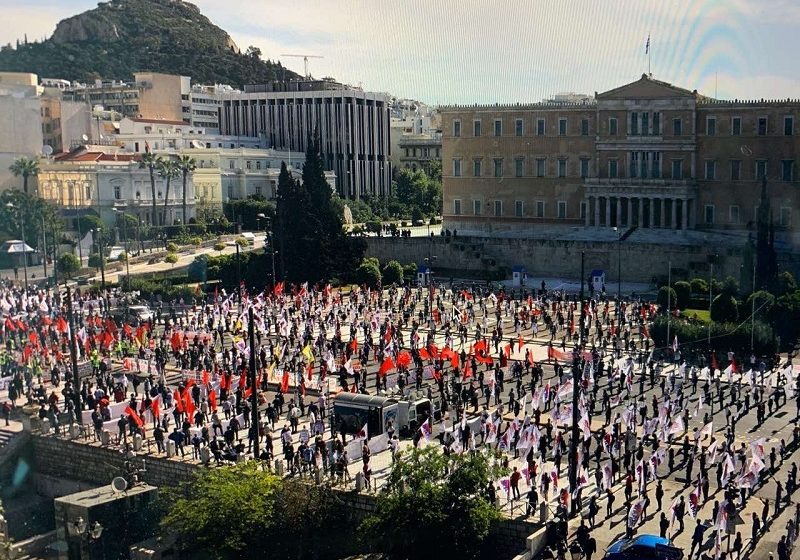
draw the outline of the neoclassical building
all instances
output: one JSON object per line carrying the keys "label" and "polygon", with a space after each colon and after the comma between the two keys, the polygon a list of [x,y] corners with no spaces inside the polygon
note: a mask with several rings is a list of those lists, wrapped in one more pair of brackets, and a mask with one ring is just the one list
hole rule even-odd
{"label": "neoclassical building", "polygon": [[462,231],[493,232],[530,229],[536,223],[608,228],[621,227],[747,231],[754,228],[762,178],[766,176],[776,229],[789,234],[800,231],[800,183],[796,164],[800,159],[800,100],[716,100],[643,75],[639,80],[599,94],[586,102],[501,105],[452,106],[441,107],[443,140],[442,155],[445,227]]}

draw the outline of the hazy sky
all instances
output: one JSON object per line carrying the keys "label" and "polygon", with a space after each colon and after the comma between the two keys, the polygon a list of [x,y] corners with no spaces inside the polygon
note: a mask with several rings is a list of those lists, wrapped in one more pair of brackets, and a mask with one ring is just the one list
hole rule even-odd
{"label": "hazy sky", "polygon": [[[265,58],[280,59],[285,66],[303,73],[303,59],[281,58],[282,53],[317,54],[325,58],[311,60],[311,74],[321,77],[329,75],[348,83],[434,103],[515,102],[537,101],[558,91],[588,92],[603,91],[634,80],[647,71],[646,40],[650,33],[653,77],[710,95],[728,98],[800,98],[800,33],[800,0],[554,0],[550,1],[390,0],[195,0],[195,4],[215,23],[228,31],[243,50],[250,44],[261,48]],[[13,42],[25,32],[31,39],[50,35],[58,20],[96,6],[95,0],[0,0],[0,43]]]}

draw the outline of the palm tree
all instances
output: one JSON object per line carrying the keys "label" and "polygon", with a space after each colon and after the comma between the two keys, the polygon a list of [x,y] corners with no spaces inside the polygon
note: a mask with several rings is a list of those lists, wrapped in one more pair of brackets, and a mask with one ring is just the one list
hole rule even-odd
{"label": "palm tree", "polygon": [[183,223],[186,224],[188,223],[186,208],[187,188],[187,180],[189,173],[192,173],[196,168],[196,163],[194,159],[189,156],[183,155],[177,161],[178,166],[182,175],[182,209]]}
{"label": "palm tree", "polygon": [[180,176],[181,172],[177,162],[171,158],[166,158],[161,160],[158,169],[159,176],[165,179],[166,183],[164,201],[164,208],[162,220],[162,225],[166,225],[167,208],[170,189],[171,180]]}
{"label": "palm tree", "polygon": [[158,225],[156,215],[157,210],[155,175],[156,169],[158,169],[160,164],[161,158],[146,149],[140,160],[140,168],[147,168],[149,172],[152,200],[152,225]]}
{"label": "palm tree", "polygon": [[16,177],[22,176],[23,180],[23,190],[25,194],[28,194],[28,178],[33,176],[34,177],[38,175],[40,169],[38,160],[25,157],[20,157],[15,160],[9,169]]}

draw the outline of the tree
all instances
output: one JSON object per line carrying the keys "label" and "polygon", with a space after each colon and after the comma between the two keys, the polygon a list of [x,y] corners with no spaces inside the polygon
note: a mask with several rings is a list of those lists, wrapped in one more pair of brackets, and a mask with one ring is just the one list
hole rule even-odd
{"label": "tree", "polygon": [[690,282],[691,290],[693,294],[699,295],[708,294],[708,284],[706,280],[701,278],[693,278]]}
{"label": "tree", "polygon": [[736,300],[734,296],[723,292],[714,298],[711,305],[711,320],[718,322],[736,322],[738,319],[738,309]]}
{"label": "tree", "polygon": [[688,307],[691,299],[691,287],[689,283],[684,281],[678,281],[673,284],[674,291],[676,295],[675,305],[680,309],[684,309]]}
{"label": "tree", "polygon": [[98,253],[94,253],[89,256],[88,261],[88,266],[92,268],[99,269],[105,261],[105,257],[103,257]]}
{"label": "tree", "polygon": [[158,225],[157,212],[157,202],[155,176],[156,170],[160,167],[161,158],[151,152],[147,143],[145,146],[146,149],[140,160],[140,168],[147,168],[149,172],[150,183],[151,187],[151,202],[152,206],[151,215],[151,225]]}
{"label": "tree", "polygon": [[378,502],[376,511],[365,519],[359,531],[372,546],[394,558],[407,558],[410,551],[424,551],[425,557],[449,559],[476,558],[481,552],[481,547],[493,526],[500,518],[500,514],[485,496],[485,489],[502,474],[491,456],[483,453],[445,456],[438,446],[426,446],[401,453],[393,464],[387,482],[385,494]]}
{"label": "tree", "polygon": [[23,191],[27,196],[28,192],[28,181],[29,177],[34,177],[38,175],[40,169],[38,160],[25,157],[20,157],[15,160],[9,168],[15,177],[22,177],[23,181]]}
{"label": "tree", "polygon": [[397,284],[399,285],[403,283],[403,267],[397,260],[392,260],[387,263],[382,272],[382,280],[385,285]]}
{"label": "tree", "polygon": [[188,223],[189,219],[187,216],[186,205],[187,207],[187,181],[189,174],[194,172],[196,168],[196,161],[189,156],[185,155],[179,157],[177,162],[182,178],[182,208],[183,224]]}
{"label": "tree", "polygon": [[365,259],[356,270],[356,282],[360,284],[364,284],[373,289],[378,287],[381,282],[382,276],[378,264],[371,259]]}
{"label": "tree", "polygon": [[254,58],[259,59],[261,58],[262,52],[259,48],[251,45],[247,49],[245,53],[247,57],[248,56]]}
{"label": "tree", "polygon": [[760,316],[767,316],[775,304],[776,299],[775,296],[766,291],[761,290],[750,294],[746,301],[746,310],[748,313],[755,308],[755,312]]}
{"label": "tree", "polygon": [[72,253],[67,253],[60,256],[57,264],[58,270],[70,278],[76,272],[80,269],[80,263],[77,256]]}
{"label": "tree", "polygon": [[[55,244],[51,240],[60,238],[63,227],[63,222],[60,216],[59,209],[54,205],[34,195],[29,195],[18,189],[11,189],[0,193],[0,230],[5,231],[10,237],[21,238],[23,222],[25,227],[24,235],[27,244],[38,249],[44,232],[48,238],[48,249],[55,249]],[[12,203],[12,207],[8,207],[8,203]]]}
{"label": "tree", "polygon": [[167,225],[167,209],[170,189],[171,181],[181,175],[181,171],[176,161],[170,158],[166,159],[161,159],[158,168],[158,173],[161,178],[165,179],[166,182],[164,198],[164,208],[161,221],[161,225]]}
{"label": "tree", "polygon": [[677,296],[675,291],[673,288],[666,286],[662,286],[659,290],[657,296],[657,303],[660,308],[665,312],[668,308],[670,309],[675,307],[677,303]]}
{"label": "tree", "polygon": [[164,260],[165,262],[170,264],[173,265],[177,263],[178,262],[178,258],[177,254],[173,253],[168,253],[170,254],[167,254]]}

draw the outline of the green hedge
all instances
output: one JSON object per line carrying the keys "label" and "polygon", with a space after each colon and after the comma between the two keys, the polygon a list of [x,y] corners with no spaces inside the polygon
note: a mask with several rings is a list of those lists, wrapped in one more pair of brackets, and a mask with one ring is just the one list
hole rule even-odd
{"label": "green hedge", "polygon": [[[684,352],[693,353],[708,353],[708,326],[701,323],[673,317],[670,322],[670,340],[667,340],[667,316],[658,316],[650,329],[650,334],[657,347],[666,347],[672,344],[673,337],[677,336],[680,347]],[[751,322],[740,325],[736,323],[711,323],[711,348],[721,352],[731,350],[738,352],[750,352]],[[754,346],[757,355],[772,355],[776,349],[776,342],[773,330],[769,325],[761,321],[755,321]]]}

